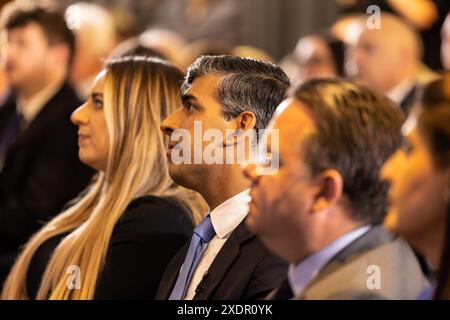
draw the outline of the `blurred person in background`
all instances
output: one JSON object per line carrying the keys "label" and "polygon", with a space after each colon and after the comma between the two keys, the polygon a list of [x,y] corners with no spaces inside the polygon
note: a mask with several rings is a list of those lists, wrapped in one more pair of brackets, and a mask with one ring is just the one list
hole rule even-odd
{"label": "blurred person in background", "polygon": [[[355,45],[350,51],[348,58],[349,76],[353,76],[357,80],[386,95],[398,104],[407,115],[413,103],[418,83],[418,73],[420,69],[423,52],[423,48],[422,43],[417,33],[407,24],[399,18],[391,14],[383,13],[381,16],[381,28],[369,29],[364,25]],[[365,24],[365,19],[360,22]]]}
{"label": "blurred person in background", "polygon": [[70,78],[79,95],[84,98],[88,97],[93,81],[97,75],[102,69],[103,60],[108,57],[111,51],[116,44],[116,33],[114,21],[112,15],[104,8],[94,3],[78,2],[69,6],[66,10],[66,19],[69,26],[74,33],[76,41],[74,58],[70,74]]}
{"label": "blurred person in background", "polygon": [[181,69],[185,70],[194,62],[200,57],[206,55],[215,56],[226,55],[230,55],[232,50],[232,46],[228,43],[224,41],[207,39],[201,39],[190,43],[185,46],[180,53],[179,58],[180,58],[179,63]]}
{"label": "blurred person in background", "polygon": [[145,48],[149,48],[159,53],[163,56],[169,61],[173,63],[177,66],[184,70],[181,62],[183,57],[181,53],[186,44],[186,40],[179,34],[175,32],[166,29],[156,28],[149,28],[144,32],[139,35],[139,41]]}
{"label": "blurred person in background", "polygon": [[355,14],[372,14],[373,11],[366,12],[370,6],[377,6],[381,11],[390,13],[396,15],[412,26],[419,34],[424,45],[424,49],[423,60],[426,66],[432,70],[437,71],[442,69],[439,53],[441,42],[439,35],[440,30],[446,15],[450,8],[450,1],[446,0],[410,0],[406,1],[402,0],[337,0],[341,13],[337,24],[334,25],[335,29],[339,23],[340,24]]}
{"label": "blurred person in background", "polygon": [[321,34],[313,34],[303,37],[298,41],[293,54],[295,61],[295,65],[297,74],[295,83],[301,83],[313,78],[334,77],[344,77],[344,65],[345,47],[344,43],[330,34],[326,33]]}
{"label": "blurred person in background", "polygon": [[78,160],[77,135],[76,128],[70,122],[70,115],[81,103],[74,90],[67,82],[69,66],[72,60],[74,44],[74,36],[67,27],[62,13],[28,2],[21,1],[8,4],[2,10],[1,24],[6,40],[2,49],[5,63],[4,69],[12,90],[0,108],[0,282],[2,283],[12,264],[18,249],[42,224],[60,211],[66,202],[74,198],[88,183],[94,172]]}
{"label": "blurred person in background", "polygon": [[268,62],[275,63],[276,61],[272,56],[263,50],[263,49],[247,45],[239,45],[234,47],[231,51],[231,55],[233,55],[241,57],[247,57],[252,58],[266,62]]}
{"label": "blurred person in background", "polygon": [[[166,148],[167,140],[159,130],[160,121],[180,105],[179,91],[183,73],[172,65],[159,59],[140,57],[123,57],[109,62],[95,80],[89,99],[73,113],[72,120],[79,128],[79,156],[82,161],[98,171],[98,176],[89,188],[65,210],[33,236],[24,248],[7,280],[2,295],[2,299],[153,299],[162,274],[168,262],[176,252],[191,236],[194,223],[198,222],[201,214],[206,207],[198,194],[184,189],[174,184],[167,172]],[[75,290],[67,285],[73,275],[66,270],[73,265],[79,268],[79,286]]]}
{"label": "blurred person in background", "polygon": [[108,59],[111,59],[126,56],[137,56],[156,57],[164,60],[168,60],[166,56],[160,52],[153,48],[143,41],[142,42],[142,37],[136,36],[123,41],[116,46],[111,52]]}
{"label": "blurred person in background", "polygon": [[425,87],[418,100],[417,107],[403,127],[404,140],[403,147],[396,152],[385,164],[382,171],[382,177],[391,183],[391,188],[389,193],[391,205],[390,211],[385,220],[386,227],[404,237],[417,251],[425,256],[435,274],[435,283],[421,294],[418,298],[425,299],[450,299],[450,73],[446,72],[442,79],[434,81]]}

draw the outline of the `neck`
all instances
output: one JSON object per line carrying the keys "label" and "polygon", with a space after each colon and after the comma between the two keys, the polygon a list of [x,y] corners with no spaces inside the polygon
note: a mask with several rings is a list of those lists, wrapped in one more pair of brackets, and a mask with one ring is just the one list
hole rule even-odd
{"label": "neck", "polygon": [[250,183],[242,174],[240,167],[237,165],[220,165],[220,169],[214,171],[220,173],[207,180],[214,182],[214,186],[208,183],[208,185],[204,184],[197,190],[203,197],[212,211],[215,208],[238,193],[242,192],[250,187]]}
{"label": "neck", "polygon": [[437,228],[433,229],[433,231],[420,237],[415,237],[414,241],[410,241],[412,245],[415,249],[426,257],[427,257],[433,266],[433,267],[436,272],[440,266],[441,261],[441,257],[445,232],[445,222]]}
{"label": "neck", "polygon": [[44,89],[54,84],[63,82],[66,76],[65,70],[55,68],[55,69],[50,72],[39,79],[37,79],[38,81],[28,83],[27,85],[22,87],[18,88],[19,95],[25,100],[27,100],[31,98],[37,94]]}
{"label": "neck", "polygon": [[328,214],[324,214],[321,222],[309,228],[308,239],[305,239],[304,243],[306,243],[304,252],[299,252],[294,261],[297,265],[299,263],[309,256],[322,250],[332,243],[348,233],[362,226],[361,223],[347,218],[337,219]]}

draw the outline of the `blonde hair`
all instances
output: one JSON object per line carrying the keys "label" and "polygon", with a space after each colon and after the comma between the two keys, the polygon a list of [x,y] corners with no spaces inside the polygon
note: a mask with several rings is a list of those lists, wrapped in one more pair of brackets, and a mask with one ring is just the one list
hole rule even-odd
{"label": "blonde hair", "polygon": [[[175,185],[168,174],[165,150],[166,139],[159,129],[160,122],[179,105],[179,89],[183,76],[177,68],[159,59],[138,57],[124,57],[107,62],[104,86],[104,111],[109,133],[110,145],[106,172],[100,172],[85,193],[75,200],[71,206],[53,219],[31,238],[16,262],[6,281],[2,294],[2,299],[28,299],[26,284],[27,271],[31,260],[36,251],[46,240],[63,233],[70,232],[59,244],[50,259],[42,277],[36,299],[93,299],[97,281],[102,270],[114,227],[130,202],[135,198],[147,195],[169,197],[176,200],[187,208],[193,214],[193,220],[197,222],[206,206],[198,194]],[[82,278],[80,290],[70,290],[66,284],[69,279],[68,268],[74,265],[80,268]]]}

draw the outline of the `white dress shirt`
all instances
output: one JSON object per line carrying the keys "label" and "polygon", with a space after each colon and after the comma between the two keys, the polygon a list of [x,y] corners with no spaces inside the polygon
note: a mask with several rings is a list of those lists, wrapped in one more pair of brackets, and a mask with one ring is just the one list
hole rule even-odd
{"label": "white dress shirt", "polygon": [[400,105],[405,98],[411,90],[412,90],[416,83],[414,80],[415,79],[407,78],[403,80],[393,88],[387,92],[386,91],[386,96],[388,97],[399,105]]}
{"label": "white dress shirt", "polygon": [[195,295],[195,291],[203,276],[209,268],[217,255],[227,240],[232,231],[243,221],[249,212],[248,205],[249,188],[227,200],[215,208],[210,214],[212,224],[216,234],[204,249],[201,259],[193,275],[185,296],[184,300],[192,300]]}

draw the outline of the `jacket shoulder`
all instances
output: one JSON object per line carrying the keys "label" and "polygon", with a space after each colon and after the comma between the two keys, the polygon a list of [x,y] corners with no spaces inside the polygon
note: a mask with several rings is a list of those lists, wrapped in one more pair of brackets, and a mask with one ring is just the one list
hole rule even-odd
{"label": "jacket shoulder", "polygon": [[402,238],[395,238],[393,241],[389,242],[355,257],[351,257],[338,268],[334,271],[307,288],[300,298],[306,299],[414,299],[419,295],[421,291],[428,287],[429,283],[422,271],[416,256],[408,244]]}

